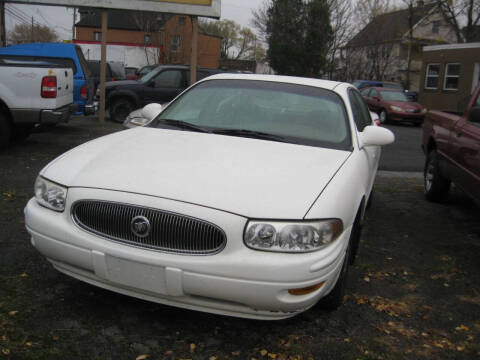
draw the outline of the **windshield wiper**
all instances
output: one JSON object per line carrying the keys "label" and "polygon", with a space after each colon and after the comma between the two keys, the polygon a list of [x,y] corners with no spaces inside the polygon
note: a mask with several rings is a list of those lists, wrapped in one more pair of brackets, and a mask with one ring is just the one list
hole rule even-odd
{"label": "windshield wiper", "polygon": [[157,124],[164,124],[182,129],[199,132],[207,133],[211,132],[203,128],[187,122],[179,120],[167,119],[159,119]]}
{"label": "windshield wiper", "polygon": [[276,141],[283,142],[288,142],[284,137],[277,135],[256,131],[244,129],[216,129],[211,132],[217,134],[234,136],[254,138],[259,139]]}

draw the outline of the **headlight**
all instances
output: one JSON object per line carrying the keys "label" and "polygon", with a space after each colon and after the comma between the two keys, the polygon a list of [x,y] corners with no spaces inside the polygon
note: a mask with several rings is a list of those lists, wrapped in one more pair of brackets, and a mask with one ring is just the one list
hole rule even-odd
{"label": "headlight", "polygon": [[296,252],[310,252],[318,250],[334,242],[343,231],[343,224],[341,220],[337,219],[325,220],[297,222],[252,221],[248,222],[244,235],[244,241],[247,246],[253,249],[267,251],[295,253]]}
{"label": "headlight", "polygon": [[38,203],[41,205],[56,211],[64,211],[67,193],[67,189],[61,186],[51,182],[39,176],[36,180],[34,188],[35,192],[35,197]]}
{"label": "headlight", "polygon": [[393,106],[390,106],[391,110],[395,111],[399,111],[399,112],[403,111],[403,109],[399,107],[395,106],[391,105]]}

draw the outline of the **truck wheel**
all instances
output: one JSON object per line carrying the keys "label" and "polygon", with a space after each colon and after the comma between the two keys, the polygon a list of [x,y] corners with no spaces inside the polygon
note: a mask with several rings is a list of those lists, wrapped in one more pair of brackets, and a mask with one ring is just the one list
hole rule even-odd
{"label": "truck wheel", "polygon": [[13,135],[12,140],[15,142],[19,143],[24,141],[31,133],[33,129],[33,125],[24,125],[22,126],[15,126],[13,129]]}
{"label": "truck wheel", "polygon": [[383,109],[382,109],[379,115],[380,123],[382,124],[386,124],[388,120],[387,119],[387,112]]}
{"label": "truck wheel", "polygon": [[440,202],[446,199],[448,194],[451,182],[440,174],[440,171],[438,161],[438,155],[436,150],[431,150],[428,154],[426,160],[424,171],[424,186],[425,196],[427,200],[435,202]]}
{"label": "truck wheel", "polygon": [[11,126],[9,121],[4,113],[0,113],[0,149],[3,149],[7,147],[10,143],[12,132]]}
{"label": "truck wheel", "polygon": [[113,101],[110,106],[110,117],[112,121],[122,123],[133,110],[135,110],[135,107],[132,101],[127,98],[121,98]]}

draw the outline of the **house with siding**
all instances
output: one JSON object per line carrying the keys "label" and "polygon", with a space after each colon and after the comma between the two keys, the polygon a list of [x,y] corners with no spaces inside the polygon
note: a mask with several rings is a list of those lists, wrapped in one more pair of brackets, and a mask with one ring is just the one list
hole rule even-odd
{"label": "house with siding", "polygon": [[[434,2],[420,6],[414,7],[411,12],[408,8],[395,11],[377,16],[350,40],[342,53],[345,79],[351,81],[357,79],[379,80],[400,82],[407,86],[413,91],[418,91],[420,87],[420,81],[422,50],[423,46],[428,45],[443,44],[456,42],[455,30],[445,21]],[[410,57],[410,67],[409,76],[410,84],[406,84],[407,80],[408,61]],[[412,33],[410,42],[410,17],[411,15]]]}

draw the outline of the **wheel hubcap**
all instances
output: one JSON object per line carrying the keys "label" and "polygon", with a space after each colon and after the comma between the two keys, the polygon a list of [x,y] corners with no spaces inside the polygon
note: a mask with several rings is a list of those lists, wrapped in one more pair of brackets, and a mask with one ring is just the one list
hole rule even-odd
{"label": "wheel hubcap", "polygon": [[427,166],[427,168],[425,172],[425,188],[427,192],[430,191],[434,177],[434,166],[432,162],[429,162]]}

